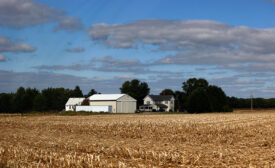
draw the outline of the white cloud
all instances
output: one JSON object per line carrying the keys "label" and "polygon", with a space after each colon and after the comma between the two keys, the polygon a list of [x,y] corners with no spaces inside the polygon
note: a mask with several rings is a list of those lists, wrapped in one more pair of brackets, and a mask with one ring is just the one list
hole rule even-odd
{"label": "white cloud", "polygon": [[6,60],[4,55],[0,54],[0,62],[4,62]]}
{"label": "white cloud", "polygon": [[83,64],[63,65],[46,65],[34,66],[33,68],[41,70],[63,70],[65,69],[78,71],[85,70],[89,70],[107,72],[127,72],[138,73],[142,73],[146,72],[145,64],[141,63],[139,60],[135,59],[127,59],[125,60],[121,59],[117,59],[110,56],[106,56],[104,57],[100,57],[94,58],[87,64]]}
{"label": "white cloud", "polygon": [[128,75],[117,75],[119,76],[115,76],[115,78],[120,79],[130,80],[136,78],[134,76]]}
{"label": "white cloud", "polygon": [[116,78],[104,79],[100,77],[95,77],[91,78],[81,77],[70,75],[58,73],[46,72],[37,72],[39,73],[31,72],[20,72],[0,70],[0,93],[5,92],[15,92],[19,86],[28,87],[34,87],[38,89],[42,89],[50,87],[55,87],[74,88],[78,84],[85,94],[89,92],[92,88],[102,93],[119,93],[119,89],[125,80],[126,79]]}
{"label": "white cloud", "polygon": [[[124,81],[130,80],[136,77],[128,75],[119,75],[112,78],[93,77],[93,78],[80,77],[72,75],[58,73],[48,72],[20,72],[0,70],[0,92],[14,92],[17,88],[21,86],[28,87],[35,87],[41,89],[51,87],[56,87],[73,88],[78,84],[86,94],[92,88],[102,93],[118,93],[121,86]],[[262,78],[262,74],[245,74],[243,75],[229,76],[210,78],[207,79],[210,84],[214,84],[223,88],[228,96],[247,97],[252,93],[257,97],[274,97],[274,84],[275,79],[266,74]],[[175,90],[182,90],[182,82],[188,78],[184,77],[160,74],[153,79],[139,79],[142,81],[147,82],[151,89],[151,93],[158,94],[162,89],[169,88]]]}
{"label": "white cloud", "polygon": [[6,37],[0,36],[0,52],[32,52],[36,50],[36,48],[27,44],[21,43],[12,42],[9,38]]}
{"label": "white cloud", "polygon": [[203,20],[175,21],[169,20],[142,20],[124,24],[95,24],[89,28],[88,33],[93,40],[101,42],[107,46],[118,48],[136,48],[139,43],[157,46],[159,50],[176,51],[176,55],[169,55],[162,59],[156,62],[156,64],[167,64],[190,65],[221,65],[236,64],[261,63],[263,65],[266,63],[275,62],[275,29],[259,29],[242,26],[232,26],[222,23],[213,21]]}
{"label": "white cloud", "polygon": [[0,25],[15,28],[21,28],[29,26],[32,26],[44,23],[53,22],[54,22],[66,12],[62,11],[61,11],[43,4],[29,0],[1,0],[0,3]]}
{"label": "white cloud", "polygon": [[58,24],[54,29],[54,31],[65,30],[70,31],[81,30],[83,29],[83,25],[81,19],[76,17],[65,17],[67,18],[63,18],[59,19],[59,23]]}
{"label": "white cloud", "polygon": [[77,48],[70,49],[66,49],[67,52],[74,53],[78,53],[86,51],[85,50],[85,49],[81,47],[77,47]]}
{"label": "white cloud", "polygon": [[53,7],[31,0],[0,0],[0,26],[4,26],[12,28],[18,29],[31,26],[35,26],[41,24],[57,22],[58,24],[54,29],[54,31],[63,30],[72,31],[84,29],[80,18],[74,17],[66,17],[64,16],[66,12],[62,10],[59,10]]}

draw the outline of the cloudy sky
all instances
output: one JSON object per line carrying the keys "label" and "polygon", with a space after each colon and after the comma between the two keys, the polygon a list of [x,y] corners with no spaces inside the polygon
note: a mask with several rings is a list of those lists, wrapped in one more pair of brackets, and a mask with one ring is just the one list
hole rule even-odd
{"label": "cloudy sky", "polygon": [[76,85],[80,86],[84,93],[93,88],[102,93],[118,93],[121,85],[124,81],[137,78],[148,83],[152,94],[158,94],[163,88],[170,88],[174,90],[181,90],[182,82],[191,77],[201,77],[206,79],[212,84],[221,86],[228,96],[249,97],[252,92],[255,97],[275,97],[275,0],[269,0],[140,0],[57,0],[0,0],[0,92],[15,92],[19,86],[40,88],[59,87],[72,88]]}

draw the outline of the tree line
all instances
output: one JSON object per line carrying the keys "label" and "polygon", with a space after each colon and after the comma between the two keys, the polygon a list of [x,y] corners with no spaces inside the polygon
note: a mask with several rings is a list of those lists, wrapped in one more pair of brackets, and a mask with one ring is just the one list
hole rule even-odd
{"label": "tree line", "polygon": [[[165,89],[159,93],[162,95],[173,95],[175,98],[175,111],[187,111],[190,113],[217,112],[225,112],[232,111],[233,108],[250,108],[251,104],[251,100],[242,98],[231,97],[227,97],[223,90],[219,87],[214,85],[209,85],[207,80],[200,78],[191,78],[182,83],[182,90],[174,91],[170,89]],[[90,92],[84,96],[79,86],[77,86],[73,89],[57,88],[48,88],[40,91],[35,88],[29,88],[19,87],[15,93],[0,93],[0,113],[22,113],[32,111],[50,112],[51,111],[62,111],[67,101],[71,97],[88,97],[99,92],[91,88]],[[137,79],[132,79],[134,80],[124,82],[120,89],[121,93],[125,93],[131,96],[137,100],[137,104],[138,106],[143,104],[143,98],[150,93],[150,88],[146,82],[142,82]],[[270,99],[256,98],[253,101],[253,108],[275,108],[275,98]]]}
{"label": "tree line", "polygon": [[73,89],[57,88],[50,88],[44,89],[40,91],[35,88],[29,88],[19,87],[15,93],[1,93],[0,96],[0,113],[21,113],[33,111],[47,112],[54,111],[59,111],[63,110],[66,103],[70,97],[88,97],[93,94],[97,93],[93,88],[87,95],[83,95],[83,94],[79,86],[77,86]]}
{"label": "tree line", "polygon": [[220,87],[213,85],[209,85],[208,81],[204,79],[200,78],[199,79],[195,78],[191,78],[186,81],[182,83],[182,91],[176,91],[174,92],[170,89],[166,89],[164,90],[159,94],[164,95],[174,95],[175,99],[176,99],[175,103],[176,111],[183,111],[185,110],[190,113],[194,113],[215,112],[231,112],[232,110],[233,109],[228,100],[228,98],[224,92]]}
{"label": "tree line", "polygon": [[[253,98],[252,100],[253,108],[275,108],[275,98],[271,98],[267,99],[263,98]],[[251,98],[243,98],[229,97],[229,102],[232,107],[237,108],[251,108]]]}
{"label": "tree line", "polygon": [[[182,83],[182,90],[178,90],[174,91],[168,88],[161,91],[159,95],[173,95],[175,98],[175,111],[181,112],[186,111],[190,113],[216,112],[231,112],[235,108],[251,108],[251,98],[244,98],[228,97],[225,93],[220,87],[213,85],[209,85],[208,81],[202,78],[191,78]],[[123,83],[120,89],[121,93],[125,93],[137,99],[137,104],[139,105],[143,104],[143,99],[146,95],[150,94],[150,89],[146,82],[141,82],[136,79],[131,81],[127,81]],[[260,98],[253,98],[253,108],[275,108],[275,98],[268,99]]]}
{"label": "tree line", "polygon": [[[207,80],[203,79],[191,78],[186,81],[182,83],[182,91],[174,91],[170,89],[164,89],[159,95],[173,95],[175,98],[175,111],[182,111],[186,110],[190,113],[216,112],[227,112],[232,111],[232,107],[230,105],[227,97],[221,88],[213,85],[209,85]],[[136,79],[124,82],[120,89],[121,93],[125,93],[137,99],[138,106],[143,104],[143,98],[150,93],[150,89],[147,84]]]}

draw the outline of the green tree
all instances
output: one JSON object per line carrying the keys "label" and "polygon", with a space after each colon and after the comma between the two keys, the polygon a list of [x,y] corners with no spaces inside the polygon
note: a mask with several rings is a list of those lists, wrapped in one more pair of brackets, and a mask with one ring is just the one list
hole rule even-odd
{"label": "green tree", "polygon": [[26,110],[27,109],[28,99],[26,97],[26,93],[25,88],[21,87],[20,86],[17,90],[17,92],[15,94],[14,99],[15,111],[21,113],[23,116],[23,114]]}
{"label": "green tree", "polygon": [[33,103],[34,99],[39,93],[39,91],[37,89],[33,88],[34,89],[30,88],[26,88],[28,89],[25,89],[24,101],[25,105],[24,105],[26,109],[24,110],[29,111],[30,111],[34,109],[33,107]]}
{"label": "green tree", "polygon": [[43,111],[47,110],[46,98],[41,94],[37,94],[39,95],[36,95],[33,102],[33,106],[34,110],[42,112]]}
{"label": "green tree", "polygon": [[141,82],[137,79],[133,79],[132,81],[127,81],[123,83],[121,88],[120,89],[121,93],[124,93],[129,95],[137,100],[137,104],[139,107],[139,105],[143,104],[143,98],[150,93],[150,88],[149,88],[147,83],[145,82]]}
{"label": "green tree", "polygon": [[64,109],[64,106],[67,101],[71,95],[72,90],[61,88],[49,88],[42,90],[42,94],[45,98],[46,103],[46,110],[50,110],[59,111]]}
{"label": "green tree", "polygon": [[186,101],[186,96],[183,92],[179,91],[175,91],[174,93],[175,99],[175,110],[180,112],[184,111],[185,107],[185,105],[184,105]]}
{"label": "green tree", "polygon": [[1,94],[0,95],[0,113],[10,113],[14,112],[14,104],[13,102],[14,94],[9,94],[3,93]]}
{"label": "green tree", "polygon": [[207,93],[210,105],[211,112],[224,112],[231,111],[231,108],[230,110],[228,100],[226,96],[226,95],[222,89],[219,87],[210,85],[207,89]]}
{"label": "green tree", "polygon": [[[98,92],[95,89],[91,89],[87,95],[85,95],[85,97],[89,97],[95,94],[98,94]],[[101,94],[99,93],[99,94]]]}
{"label": "green tree", "polygon": [[191,78],[189,79],[185,82],[183,82],[183,86],[182,86],[184,93],[188,96],[190,96],[192,92],[198,88],[203,88],[201,89],[207,90],[209,84],[208,84],[207,80],[206,80],[202,78],[196,79],[198,78]]}
{"label": "green tree", "polygon": [[74,90],[73,89],[71,97],[83,97],[83,94],[79,86],[76,86]]}
{"label": "green tree", "polygon": [[209,112],[211,110],[210,107],[209,99],[208,98],[207,93],[204,88],[198,87],[200,88],[195,89],[188,98],[187,101],[187,105],[186,107],[188,112],[191,113],[198,113]]}
{"label": "green tree", "polygon": [[174,95],[174,92],[170,89],[165,89],[161,91],[160,95]]}

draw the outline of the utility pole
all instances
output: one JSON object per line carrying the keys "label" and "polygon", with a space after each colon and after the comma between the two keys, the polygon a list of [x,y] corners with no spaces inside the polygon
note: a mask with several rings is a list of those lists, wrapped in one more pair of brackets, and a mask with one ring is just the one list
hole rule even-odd
{"label": "utility pole", "polygon": [[251,111],[253,111],[253,94],[251,94]]}

